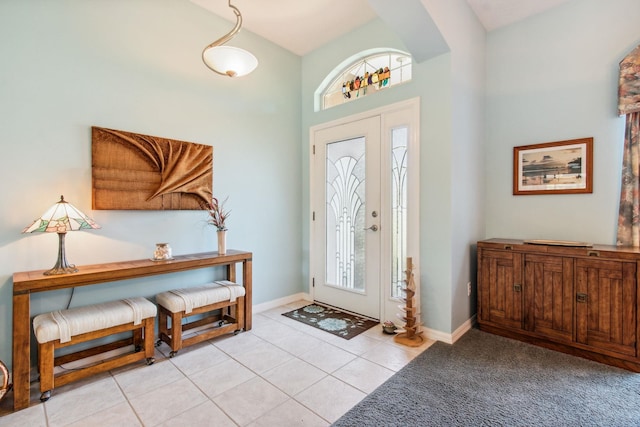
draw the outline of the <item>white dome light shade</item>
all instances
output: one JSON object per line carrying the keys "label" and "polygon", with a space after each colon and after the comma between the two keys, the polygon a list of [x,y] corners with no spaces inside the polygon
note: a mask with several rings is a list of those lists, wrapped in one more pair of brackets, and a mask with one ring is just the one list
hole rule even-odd
{"label": "white dome light shade", "polygon": [[207,67],[219,74],[226,75],[233,77],[238,77],[246,75],[252,72],[258,66],[258,60],[253,54],[243,49],[231,46],[222,45],[210,47],[204,50],[202,54],[203,60]]}

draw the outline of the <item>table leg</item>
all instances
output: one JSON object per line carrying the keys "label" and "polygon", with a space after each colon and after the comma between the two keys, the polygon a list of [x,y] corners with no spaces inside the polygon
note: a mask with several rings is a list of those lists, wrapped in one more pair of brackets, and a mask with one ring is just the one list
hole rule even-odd
{"label": "table leg", "polygon": [[245,288],[245,300],[244,298],[245,306],[245,330],[247,331],[252,328],[252,260],[248,259],[243,262],[243,285]]}
{"label": "table leg", "polygon": [[232,282],[236,282],[236,264],[235,262],[226,266],[227,272],[227,280],[231,281]]}
{"label": "table leg", "polygon": [[20,410],[28,407],[30,400],[30,294],[13,295],[13,357],[12,364],[13,376],[14,410]]}

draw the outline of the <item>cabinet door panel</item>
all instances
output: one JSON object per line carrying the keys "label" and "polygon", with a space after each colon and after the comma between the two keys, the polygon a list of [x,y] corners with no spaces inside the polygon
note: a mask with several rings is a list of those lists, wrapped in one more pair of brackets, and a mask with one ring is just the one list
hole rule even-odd
{"label": "cabinet door panel", "polygon": [[540,335],[557,341],[568,342],[573,341],[573,321],[574,317],[573,306],[573,259],[554,256],[547,256],[526,254],[525,259],[525,301],[529,301],[525,304],[525,326],[527,330],[533,331]]}
{"label": "cabinet door panel", "polygon": [[479,316],[480,321],[489,322],[501,326],[512,328],[522,329],[523,320],[522,266],[522,255],[508,251],[501,251],[483,250],[480,259],[479,295],[480,299]]}
{"label": "cabinet door panel", "polygon": [[636,338],[637,294],[635,278],[636,274],[636,263],[584,259],[576,261],[576,287],[577,341],[593,347],[595,351],[614,352],[632,356],[636,356]]}

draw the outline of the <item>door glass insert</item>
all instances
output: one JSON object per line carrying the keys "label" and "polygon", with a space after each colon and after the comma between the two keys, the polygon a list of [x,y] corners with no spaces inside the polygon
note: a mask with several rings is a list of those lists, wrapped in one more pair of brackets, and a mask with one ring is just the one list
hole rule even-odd
{"label": "door glass insert", "polygon": [[391,160],[391,166],[392,170],[391,177],[391,197],[392,205],[391,209],[392,233],[391,241],[392,247],[392,275],[391,298],[404,298],[402,290],[404,285],[406,256],[407,250],[407,153],[408,131],[408,127],[392,128],[391,135],[391,146],[392,151]]}
{"label": "door glass insert", "polygon": [[326,282],[331,285],[360,292],[365,291],[365,178],[365,137],[351,139],[327,144],[326,151],[326,216]]}

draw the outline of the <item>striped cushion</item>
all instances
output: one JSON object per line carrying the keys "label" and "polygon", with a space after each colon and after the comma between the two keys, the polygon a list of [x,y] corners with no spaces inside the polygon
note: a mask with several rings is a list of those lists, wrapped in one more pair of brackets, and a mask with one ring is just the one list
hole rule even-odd
{"label": "striped cushion", "polygon": [[173,313],[182,312],[186,314],[191,313],[193,309],[224,301],[233,301],[238,297],[245,296],[245,290],[243,286],[229,281],[224,280],[201,286],[188,288],[178,289],[161,293],[156,296],[156,302],[168,310]]}
{"label": "striped cushion", "polygon": [[44,343],[59,339],[63,343],[71,341],[71,337],[85,333],[101,330],[120,325],[132,323],[140,324],[143,319],[157,316],[157,307],[152,302],[142,297],[133,298],[56,311],[37,315],[33,320],[34,333],[39,343]]}

